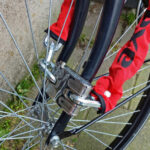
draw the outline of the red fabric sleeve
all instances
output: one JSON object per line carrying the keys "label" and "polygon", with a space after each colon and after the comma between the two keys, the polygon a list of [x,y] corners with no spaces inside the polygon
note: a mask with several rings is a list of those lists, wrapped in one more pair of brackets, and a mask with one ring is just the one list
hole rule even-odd
{"label": "red fabric sleeve", "polygon": [[[93,89],[99,94],[103,96],[104,99],[106,104],[106,108],[105,112],[109,111],[115,107],[118,101],[122,96],[122,88],[125,81],[131,78],[139,70],[143,63],[147,55],[150,42],[150,0],[149,1],[149,6],[144,15],[137,26],[136,27],[133,35],[131,39],[121,48],[109,70],[109,76],[106,76],[99,79]],[[106,91],[108,91],[112,94],[110,96],[106,96]]]}
{"label": "red fabric sleeve", "polygon": [[61,11],[57,20],[57,22],[56,22],[50,26],[50,28],[51,32],[52,32],[57,36],[59,37],[63,26],[66,19],[66,17],[68,13],[69,9],[71,5],[72,3],[72,7],[71,8],[69,14],[67,18],[67,20],[64,27],[63,31],[60,38],[64,41],[67,41],[69,31],[70,27],[74,12],[75,4],[75,0],[73,0],[73,5],[72,2],[72,0],[64,0],[64,1],[61,7]]}

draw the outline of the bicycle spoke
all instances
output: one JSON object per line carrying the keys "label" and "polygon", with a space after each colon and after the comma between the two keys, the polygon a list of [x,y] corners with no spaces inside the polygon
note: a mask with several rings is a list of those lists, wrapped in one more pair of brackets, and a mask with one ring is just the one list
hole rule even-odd
{"label": "bicycle spoke", "polygon": [[31,128],[35,128],[32,126],[25,120],[18,115],[10,108],[1,101],[0,100],[0,104],[6,108],[13,113],[13,115],[20,119],[30,126]]}
{"label": "bicycle spoke", "polygon": [[43,150],[43,136],[41,134],[40,145],[40,150]]}
{"label": "bicycle spoke", "polygon": [[[115,124],[124,125],[131,125],[131,123],[122,122],[118,122],[112,121],[114,122],[110,121],[106,121],[102,120],[95,123],[97,123],[111,124]],[[90,122],[90,120],[84,120],[73,119],[70,121],[76,122],[78,122],[83,123],[81,122],[86,123]]]}
{"label": "bicycle spoke", "polygon": [[25,107],[29,107],[27,105],[18,94],[16,91],[7,79],[3,74],[1,71],[0,74],[1,76],[7,84],[12,90],[19,98],[22,103],[23,103]]}
{"label": "bicycle spoke", "polygon": [[[47,123],[47,122],[40,120],[30,117],[29,117],[22,115],[17,115],[16,112],[15,112],[4,104],[1,100],[0,103],[1,104],[10,111],[12,112],[11,117],[16,117],[20,119],[26,123],[32,128],[35,128],[28,123],[28,122],[23,119],[23,118],[35,121],[43,123]],[[8,114],[9,114],[9,113],[8,112]]]}
{"label": "bicycle spoke", "polygon": [[[50,31],[51,17],[52,2],[52,0],[50,0],[49,3],[49,11],[48,26],[48,42],[46,54],[46,61],[47,59],[48,55],[50,48],[49,50],[50,42]],[[47,76],[46,72],[47,68],[47,62],[46,64],[46,68],[44,72],[43,88],[43,100],[42,104],[43,108],[42,106],[42,112],[41,119],[43,119],[44,104],[45,98],[45,94],[46,86],[45,88],[46,84],[46,80]]]}
{"label": "bicycle spoke", "polygon": [[13,35],[12,34],[12,33],[9,27],[8,26],[8,25],[4,18],[2,14],[0,12],[0,16],[8,32],[16,47],[25,65],[32,78],[34,82],[36,87],[37,87],[38,90],[41,95],[42,96],[43,96],[39,87],[30,69],[22,53],[22,52],[19,47]]}
{"label": "bicycle spoke", "polygon": [[[21,112],[27,111],[29,109],[33,108],[33,106],[31,107],[29,107],[25,109],[17,111],[18,112],[14,112],[17,114]],[[9,113],[4,111],[0,111],[0,113],[9,114],[7,115],[12,116],[13,113]]]}
{"label": "bicycle spoke", "polygon": [[[99,139],[95,137],[95,136],[88,132],[89,131],[84,130],[83,132],[84,132],[90,136],[97,141],[110,149],[111,149],[113,148],[109,147],[110,146],[106,144]],[[78,126],[76,124],[71,121],[70,121],[73,125]]]}
{"label": "bicycle spoke", "polygon": [[[16,128],[7,134],[1,137],[1,138],[8,137],[11,135],[15,132],[27,126],[27,124],[19,128],[18,127],[24,122],[22,121],[15,127]],[[5,140],[1,142],[0,145],[1,146],[5,141]]]}
{"label": "bicycle spoke", "polygon": [[[139,18],[143,15],[146,10],[146,8],[133,22],[126,30],[122,35],[111,48],[108,52],[107,55],[109,55],[109,54],[113,49],[121,40],[130,30],[133,26],[133,24],[134,26],[137,21],[138,19],[139,21]],[[106,57],[104,60],[105,61],[109,58],[111,57],[119,51],[118,49],[116,53],[115,51],[112,55]]]}
{"label": "bicycle spoke", "polygon": [[85,129],[85,131],[87,131],[93,133],[105,135],[110,136],[122,138],[122,136],[117,135],[104,132],[101,132],[94,130]]}
{"label": "bicycle spoke", "polygon": [[45,128],[43,127],[44,128],[39,128],[32,130],[28,130],[30,131],[23,132],[19,134],[17,134],[13,136],[12,137],[12,138],[22,135],[26,134],[31,133],[42,130]]}
{"label": "bicycle spoke", "polygon": [[65,26],[69,15],[72,7],[73,5],[74,0],[72,0],[67,14],[66,13],[66,17],[64,22],[60,33],[57,41],[56,46],[57,47],[60,41],[61,36],[63,32]]}
{"label": "bicycle spoke", "polygon": [[30,11],[28,5],[28,0],[25,0],[26,11],[27,13],[29,24],[32,37],[32,39],[33,43],[36,56],[38,62],[39,59],[39,56],[36,43],[33,30],[32,25]]}
{"label": "bicycle spoke", "polygon": [[110,149],[113,149],[111,147],[99,139],[95,137],[95,136],[90,133],[86,131],[84,132],[86,133],[94,139],[103,145]]}
{"label": "bicycle spoke", "polygon": [[0,88],[0,91],[3,92],[16,96],[20,97],[22,99],[28,100],[33,102],[36,101],[30,98],[26,97],[25,97],[15,93],[9,91],[4,89]]}
{"label": "bicycle spoke", "polygon": [[[148,95],[140,95],[136,96],[136,98],[148,97],[146,96]],[[122,99],[127,98],[133,95],[125,95],[127,96],[123,96]]]}
{"label": "bicycle spoke", "polygon": [[28,150],[40,143],[40,140],[34,144],[25,150]]}
{"label": "bicycle spoke", "polygon": [[[26,145],[31,145],[29,144],[35,140],[35,139],[39,137],[39,135],[35,136],[32,140],[28,139],[24,145],[22,149],[22,150],[26,150],[24,149],[28,146]],[[28,147],[29,149],[29,146]]]}
{"label": "bicycle spoke", "polygon": [[15,140],[28,139],[35,137],[33,136],[24,136],[26,137],[22,137],[10,138],[12,137],[6,138],[0,138],[0,141],[9,140]]}
{"label": "bicycle spoke", "polygon": [[71,147],[65,144],[63,144],[64,146],[72,150],[78,150],[76,149]]}
{"label": "bicycle spoke", "polygon": [[62,142],[61,140],[60,143],[61,147],[62,145],[63,150],[67,150],[66,149],[63,143]]}
{"label": "bicycle spoke", "polygon": [[99,24],[99,23],[103,9],[102,7],[98,16],[97,20],[92,33],[87,45],[86,50],[85,48],[84,53],[78,66],[76,69],[76,72],[79,73],[81,67],[85,61],[85,60],[87,57],[89,53],[88,50],[89,48],[94,35]]}
{"label": "bicycle spoke", "polygon": [[150,68],[150,65],[149,65],[145,67],[140,69],[140,70],[137,71],[140,72],[146,69]]}
{"label": "bicycle spoke", "polygon": [[134,89],[138,88],[150,82],[150,79],[149,81],[139,84],[138,85],[131,88],[127,90],[123,91],[123,94],[131,91]]}
{"label": "bicycle spoke", "polygon": [[[102,121],[108,121],[109,120],[118,118],[123,117],[134,114],[135,113],[139,113],[140,111],[141,110],[137,110],[135,111],[126,113],[118,115],[111,117],[101,120]],[[99,120],[98,122],[100,122]]]}

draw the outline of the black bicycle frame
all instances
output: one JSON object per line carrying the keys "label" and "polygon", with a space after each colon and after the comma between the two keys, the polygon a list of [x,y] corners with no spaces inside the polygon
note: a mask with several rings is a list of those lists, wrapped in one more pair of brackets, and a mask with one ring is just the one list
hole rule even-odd
{"label": "black bicycle frame", "polygon": [[72,130],[63,132],[61,135],[58,136],[62,139],[76,134],[77,134],[84,130],[98,121],[114,111],[122,106],[133,99],[134,98],[140,94],[148,90],[149,88],[150,90],[150,85],[147,85],[147,86],[137,92],[120,103],[113,109],[107,112],[106,113],[99,116],[95,118],[91,121],[79,128]]}
{"label": "black bicycle frame", "polygon": [[[102,16],[99,27],[98,32],[92,52],[90,57],[82,74],[82,77],[89,81],[91,81],[98,70],[103,61],[104,58],[108,50],[115,32],[119,19],[124,1],[125,0],[106,0],[104,4],[104,6]],[[96,121],[98,119],[95,119],[90,123],[82,127],[77,130],[65,132],[64,131],[68,123],[71,118],[71,116],[64,112],[63,112],[60,117],[57,121],[49,136],[46,142],[47,146],[49,143],[51,138],[56,135],[60,137],[60,138],[64,138],[80,132]],[[69,48],[72,44],[74,48],[75,43],[76,45],[77,39],[75,35],[75,39],[73,40],[68,41],[69,44],[67,48],[67,43],[61,54],[59,57],[58,61],[62,61],[66,62],[73,51],[72,47],[69,51]],[[82,9],[86,7],[81,8],[80,3],[84,1],[83,0],[82,0],[77,1],[76,9],[80,7],[78,11]],[[85,21],[85,15],[80,15],[83,17],[83,21]],[[74,30],[73,28],[71,32],[75,33]],[[85,23],[82,22],[81,26]],[[88,6],[87,2],[85,6]],[[80,22],[76,22],[77,25]],[[77,34],[78,38],[80,34]],[[107,113],[103,115],[107,115]],[[77,30],[77,28],[74,29]],[[78,21],[80,20],[79,18]]]}

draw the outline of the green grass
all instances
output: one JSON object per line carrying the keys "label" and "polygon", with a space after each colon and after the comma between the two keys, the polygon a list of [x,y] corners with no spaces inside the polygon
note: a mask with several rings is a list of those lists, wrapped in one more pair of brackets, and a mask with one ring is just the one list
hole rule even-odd
{"label": "green grass", "polygon": [[136,18],[136,14],[130,11],[130,12],[122,14],[121,17],[121,18],[124,22],[126,25],[130,25],[134,22]]}
{"label": "green grass", "polygon": [[[16,89],[17,93],[22,96],[27,96],[32,87],[34,87],[34,82],[31,76],[30,75],[26,75],[17,85],[15,89]],[[15,126],[18,121],[19,123],[19,119],[15,118],[12,118],[14,119],[7,117],[9,118],[1,119],[0,128],[0,137],[4,136],[5,135],[11,131]],[[17,96],[12,96],[12,98],[8,100],[7,99],[6,105],[12,109],[12,110],[16,112],[17,111],[24,109],[25,107],[24,105]],[[36,80],[38,80],[40,76],[40,71],[38,65],[39,64],[34,64],[31,69],[32,73]],[[11,141],[12,147],[11,146],[11,150],[16,150],[16,147],[21,147],[21,146],[23,143],[23,141],[14,140],[14,142]],[[6,142],[6,145],[1,145],[0,150],[9,150],[9,146],[10,142],[10,141]],[[3,111],[7,112],[11,112],[6,108],[4,108]],[[27,105],[28,103],[28,101],[24,99],[23,100]]]}
{"label": "green grass", "polygon": [[[79,45],[81,48],[85,48],[87,45],[89,41],[89,39],[85,33],[82,33],[80,36],[79,41]],[[91,49],[94,43],[94,39],[92,39],[90,43],[90,47]]]}
{"label": "green grass", "polygon": [[[23,96],[27,96],[27,94],[34,85],[34,82],[31,76],[30,75],[26,75],[18,84],[16,87],[16,90],[18,94]],[[36,80],[38,80],[40,76],[40,71],[38,65],[39,64],[34,64],[31,70],[33,75],[34,76]]]}
{"label": "green grass", "polygon": [[9,133],[11,126],[11,120],[8,120],[4,119],[6,120],[1,120],[0,127],[0,137],[2,137],[2,136],[7,134],[8,133]]}

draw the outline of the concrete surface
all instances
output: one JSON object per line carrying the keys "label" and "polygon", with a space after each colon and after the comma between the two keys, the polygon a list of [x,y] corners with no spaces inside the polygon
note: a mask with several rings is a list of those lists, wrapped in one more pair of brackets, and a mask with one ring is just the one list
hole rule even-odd
{"label": "concrete surface", "polygon": [[[23,55],[29,66],[35,62],[35,56],[32,39],[31,38],[31,34],[30,32],[24,0],[23,1],[17,0],[0,0],[0,11],[3,16],[5,19],[13,35],[17,42],[19,47],[22,51]],[[19,54],[4,25],[1,18],[0,19],[0,70],[8,79],[11,83],[12,85],[16,85],[22,78],[27,72],[27,70]],[[37,43],[37,47],[39,55],[44,50],[42,41],[45,34],[44,31],[48,26],[48,18],[47,20],[49,13],[49,0],[31,0],[33,1],[29,1],[29,5],[32,23],[35,36],[35,39]],[[60,1],[53,1],[53,10],[55,10],[52,14],[53,18],[52,22],[56,20],[60,7],[62,0]],[[1,77],[0,78],[0,86],[6,89],[9,89]],[[3,93],[1,93],[1,99],[4,101],[7,95]]]}

